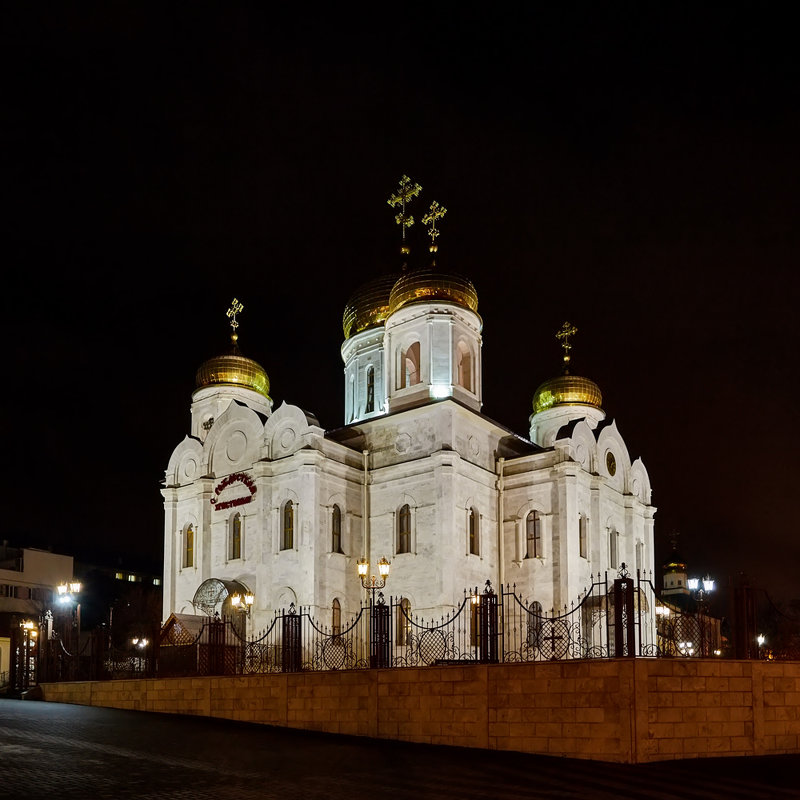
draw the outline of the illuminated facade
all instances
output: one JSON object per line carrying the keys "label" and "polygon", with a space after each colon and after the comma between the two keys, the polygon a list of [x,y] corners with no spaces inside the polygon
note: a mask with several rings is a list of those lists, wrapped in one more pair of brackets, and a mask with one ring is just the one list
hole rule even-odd
{"label": "illuminated facade", "polygon": [[173,453],[166,473],[164,613],[226,612],[233,592],[254,592],[253,626],[262,628],[275,610],[293,603],[309,607],[324,620],[336,607],[343,615],[357,609],[363,595],[354,565],[364,555],[374,565],[382,555],[393,562],[387,593],[405,597],[421,613],[438,614],[455,606],[466,587],[512,583],[547,610],[575,601],[597,572],[615,572],[621,562],[650,571],[653,565],[653,516],[648,475],[640,459],[633,463],[616,425],[600,410],[600,390],[589,380],[567,375],[546,382],[536,395],[528,440],[482,415],[481,320],[474,308],[432,295],[403,305],[344,341],[346,426],[326,432],[312,416],[286,403],[273,412],[265,372],[243,361],[202,365],[193,397],[191,432]]}
{"label": "illuminated facade", "polygon": [[251,591],[255,596],[250,626],[267,627],[274,611],[293,603],[308,607],[318,619],[340,618],[357,610],[363,596],[355,561],[365,556],[373,567],[383,555],[392,561],[386,593],[406,598],[414,610],[428,617],[448,612],[460,602],[464,588],[516,583],[517,590],[546,610],[575,602],[594,576],[607,570],[613,578],[623,561],[632,569],[653,570],[653,508],[648,474],[641,460],[632,461],[615,423],[605,418],[600,390],[591,380],[569,374],[570,325],[558,332],[564,351],[564,374],[543,383],[534,396],[528,439],[482,415],[482,326],[476,290],[469,280],[438,268],[434,257],[426,267],[374,279],[354,293],[344,312],[345,426],[328,431],[302,409],[285,403],[273,412],[265,370],[237,352],[235,303],[233,352],[201,366],[193,396],[191,432],[173,453],[166,471],[164,613],[229,613],[231,595]]}

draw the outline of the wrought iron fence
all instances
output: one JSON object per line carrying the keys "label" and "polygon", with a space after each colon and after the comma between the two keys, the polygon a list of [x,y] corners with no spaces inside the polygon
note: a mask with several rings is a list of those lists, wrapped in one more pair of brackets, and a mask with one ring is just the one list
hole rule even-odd
{"label": "wrought iron fence", "polygon": [[267,629],[245,636],[244,616],[203,618],[193,631],[179,625],[167,626],[137,647],[116,649],[109,646],[108,631],[85,638],[80,649],[71,652],[57,636],[41,642],[39,657],[39,680],[48,681],[134,677],[161,677],[263,674],[267,673],[438,665],[463,661],[489,663],[631,657],[682,657],[718,655],[719,621],[702,613],[688,613],[659,597],[650,578],[629,575],[624,565],[615,578],[599,575],[571,606],[544,611],[539,603],[523,596],[513,584],[495,591],[490,582],[465,592],[453,610],[437,619],[426,619],[413,611],[402,597],[385,599],[382,594],[362,605],[351,618],[333,626],[321,625],[308,608],[293,606],[276,613]]}

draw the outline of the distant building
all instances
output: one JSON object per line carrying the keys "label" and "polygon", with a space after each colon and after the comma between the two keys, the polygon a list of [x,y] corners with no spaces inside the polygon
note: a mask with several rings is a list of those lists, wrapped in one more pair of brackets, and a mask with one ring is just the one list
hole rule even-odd
{"label": "distant building", "polygon": [[0,547],[0,673],[7,675],[10,663],[10,626],[24,619],[38,622],[43,613],[54,605],[58,586],[73,579],[73,557],[32,548],[11,548],[5,540]]}

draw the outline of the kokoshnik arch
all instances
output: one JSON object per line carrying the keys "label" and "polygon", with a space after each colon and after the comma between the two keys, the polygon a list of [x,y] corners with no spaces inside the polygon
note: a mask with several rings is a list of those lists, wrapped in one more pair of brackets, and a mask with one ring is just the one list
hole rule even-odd
{"label": "kokoshnik arch", "polygon": [[254,592],[251,627],[267,627],[275,611],[293,604],[307,606],[316,618],[334,625],[359,608],[363,595],[355,564],[363,556],[373,564],[386,555],[392,563],[389,591],[425,617],[443,615],[457,606],[466,587],[512,583],[536,607],[557,609],[576,600],[598,572],[616,573],[621,563],[650,572],[653,567],[654,508],[648,474],[640,458],[633,462],[615,422],[605,416],[600,389],[591,379],[570,374],[571,337],[578,331],[566,322],[557,335],[564,350],[562,374],[544,382],[535,392],[528,439],[482,415],[482,327],[477,292],[470,280],[438,265],[437,224],[447,210],[435,203],[423,218],[432,242],[426,264],[411,268],[405,230],[414,222],[407,208],[421,188],[404,177],[390,200],[402,230],[403,270],[376,278],[356,290],[343,311],[345,426],[326,431],[313,416],[286,402],[274,411],[265,368],[238,350],[238,301],[228,311],[233,331],[229,351],[200,365],[191,404],[191,430],[171,455],[165,481],[164,619],[172,613],[229,613],[234,592]]}

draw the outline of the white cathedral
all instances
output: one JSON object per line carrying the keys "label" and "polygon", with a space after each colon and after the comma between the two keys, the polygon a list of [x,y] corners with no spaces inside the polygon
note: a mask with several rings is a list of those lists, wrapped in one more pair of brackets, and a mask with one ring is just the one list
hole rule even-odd
{"label": "white cathedral", "polygon": [[251,595],[250,629],[268,628],[275,611],[295,603],[323,622],[357,613],[364,596],[356,562],[365,557],[373,574],[382,556],[392,563],[385,593],[404,598],[413,610],[429,619],[458,607],[465,588],[515,584],[520,595],[545,609],[558,608],[577,600],[598,572],[615,576],[621,564],[651,572],[654,558],[654,515],[649,478],[641,459],[632,462],[615,422],[606,419],[599,387],[590,379],[569,374],[571,325],[561,329],[564,371],[535,390],[528,440],[482,414],[482,326],[476,290],[470,280],[440,269],[434,259],[425,267],[375,279],[355,291],[344,309],[345,426],[325,431],[314,417],[287,402],[273,411],[267,374],[260,364],[242,355],[237,344],[236,300],[229,313],[233,327],[231,350],[200,365],[191,404],[191,431],[172,453],[165,475],[164,614],[229,614],[233,595]]}

